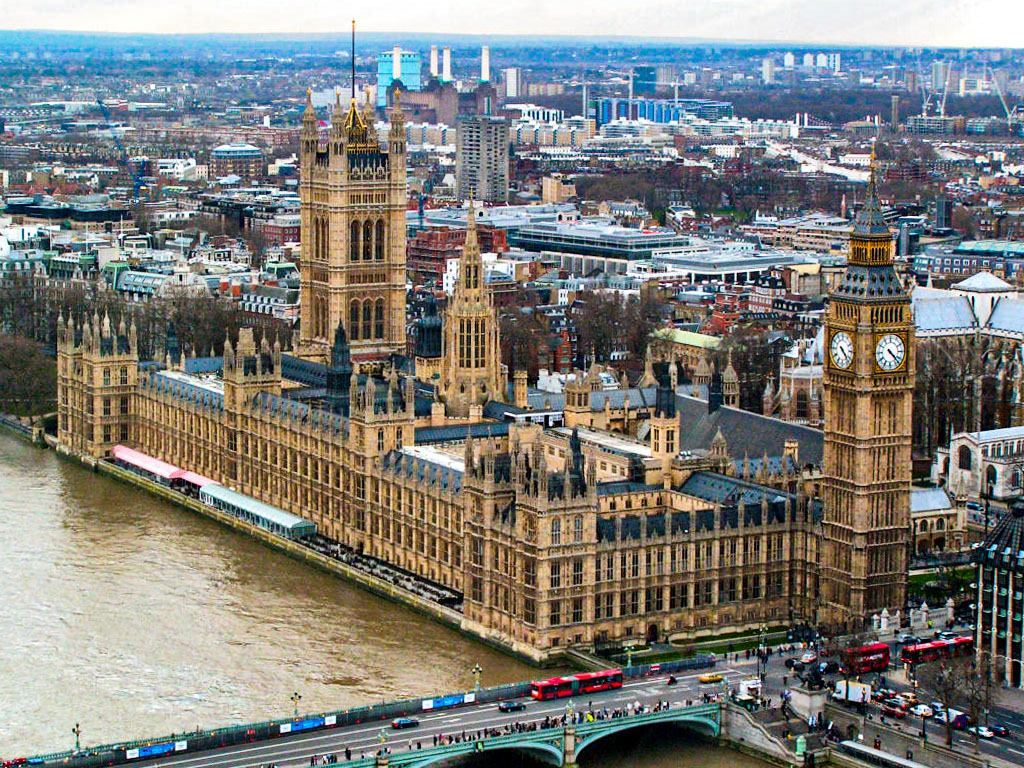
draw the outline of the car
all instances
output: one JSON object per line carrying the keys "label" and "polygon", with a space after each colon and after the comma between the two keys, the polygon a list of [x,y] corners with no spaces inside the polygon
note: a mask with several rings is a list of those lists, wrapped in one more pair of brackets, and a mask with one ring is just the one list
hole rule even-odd
{"label": "car", "polygon": [[901,692],[894,697],[906,702],[910,707],[919,703],[917,697],[915,693],[911,691]]}
{"label": "car", "polygon": [[990,728],[983,725],[979,725],[977,726],[970,726],[967,730],[969,733],[977,735],[980,739],[990,739],[994,737],[995,733]]}
{"label": "car", "polygon": [[707,674],[699,675],[699,683],[704,684],[720,683],[724,680],[724,676],[719,673],[711,673]]}
{"label": "car", "polygon": [[814,663],[818,658],[817,654],[813,651],[808,651],[800,656],[800,662],[805,665]]}
{"label": "car", "polygon": [[898,719],[901,719],[905,718],[907,713],[901,708],[888,705],[883,705],[882,710],[881,709],[883,715]]}
{"label": "car", "polygon": [[945,711],[945,706],[942,702],[936,701],[932,701],[927,705],[935,712]]}
{"label": "car", "polygon": [[898,635],[896,639],[898,643],[910,645],[918,644],[918,638],[914,635],[907,632],[903,632]]}
{"label": "car", "polygon": [[408,717],[400,717],[393,720],[391,724],[393,729],[403,729],[415,727],[419,726],[419,721],[417,719]]}
{"label": "car", "polygon": [[522,701],[501,701],[498,706],[498,710],[501,712],[512,712],[525,710],[526,706]]}
{"label": "car", "polygon": [[958,633],[950,631],[943,631],[938,634],[938,639],[945,641],[950,641],[960,636]]}
{"label": "car", "polygon": [[1010,736],[1010,731],[1006,726],[996,723],[989,723],[987,727],[993,732],[995,736],[1006,738]]}
{"label": "car", "polygon": [[909,711],[914,715],[923,718],[927,718],[932,717],[935,713],[931,708],[924,704],[916,704],[915,706],[911,707]]}

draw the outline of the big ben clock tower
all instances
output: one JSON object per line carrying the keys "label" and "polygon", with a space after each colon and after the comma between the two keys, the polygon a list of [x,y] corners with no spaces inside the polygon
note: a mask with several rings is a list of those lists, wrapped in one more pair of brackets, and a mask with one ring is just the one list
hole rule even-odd
{"label": "big ben clock tower", "polygon": [[873,159],[866,200],[853,225],[847,271],[831,296],[825,319],[823,502],[823,542],[820,567],[823,607],[819,622],[853,630],[862,626],[886,607],[890,613],[905,607],[910,531],[912,405],[915,371],[914,327],[909,298],[893,265],[893,238],[883,219],[876,194]]}

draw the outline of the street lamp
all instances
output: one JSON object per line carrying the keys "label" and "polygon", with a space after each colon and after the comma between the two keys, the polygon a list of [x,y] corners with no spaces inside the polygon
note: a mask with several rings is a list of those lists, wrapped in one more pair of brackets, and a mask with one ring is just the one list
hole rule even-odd
{"label": "street lamp", "polygon": [[566,704],[566,713],[568,724],[572,724],[574,719],[574,705],[571,697]]}
{"label": "street lamp", "polygon": [[71,731],[74,735],[76,740],[75,745],[75,751],[76,753],[80,752],[80,737],[81,731],[80,724],[76,722],[75,726]]}
{"label": "street lamp", "polygon": [[482,672],[482,668],[478,663],[473,667],[472,671],[475,681],[475,687],[474,689],[477,693],[480,689],[480,679]]}
{"label": "street lamp", "polygon": [[298,704],[302,697],[298,692],[294,692],[290,698],[293,704],[293,715],[296,719],[298,716]]}
{"label": "street lamp", "polygon": [[628,668],[632,667],[632,663],[633,645],[631,644],[626,646],[626,650],[627,662],[626,666]]}

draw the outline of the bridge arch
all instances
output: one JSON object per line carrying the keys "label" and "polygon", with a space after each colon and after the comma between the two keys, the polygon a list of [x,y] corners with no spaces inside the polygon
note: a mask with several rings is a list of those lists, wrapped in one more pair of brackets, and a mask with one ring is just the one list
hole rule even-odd
{"label": "bridge arch", "polygon": [[505,751],[521,751],[533,753],[539,760],[554,766],[561,766],[564,759],[560,739],[557,744],[540,741],[529,741],[509,743],[488,744],[487,740],[475,742],[464,742],[444,750],[430,750],[431,754],[423,756],[423,759],[413,759],[407,762],[401,759],[407,755],[401,754],[392,755],[391,764],[405,768],[423,768],[462,755],[481,755],[488,752]]}
{"label": "bridge arch", "polygon": [[590,732],[577,742],[576,749],[577,759],[581,752],[594,743],[608,736],[628,730],[659,725],[666,723],[676,723],[688,726],[705,735],[716,737],[720,734],[719,724],[715,718],[701,715],[682,715],[678,717],[662,718],[655,720],[639,720],[632,718],[621,718],[609,721],[603,721],[608,727]]}

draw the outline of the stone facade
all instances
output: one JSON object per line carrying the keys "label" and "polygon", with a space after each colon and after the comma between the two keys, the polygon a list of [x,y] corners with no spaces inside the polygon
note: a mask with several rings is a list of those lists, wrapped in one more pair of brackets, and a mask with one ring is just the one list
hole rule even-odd
{"label": "stone facade", "polygon": [[893,266],[893,239],[881,216],[872,175],[865,204],[854,225],[847,274],[831,296],[825,323],[826,362],[823,385],[823,405],[826,423],[822,488],[825,512],[822,572],[824,606],[818,622],[838,627],[861,627],[868,617],[885,609],[892,613],[905,607],[910,530],[912,403],[915,369],[914,327],[909,298]]}
{"label": "stone facade", "polygon": [[301,228],[303,248],[300,270],[300,300],[303,318],[300,336],[303,355],[324,360],[338,324],[343,324],[356,361],[380,358],[392,352],[404,352],[406,319],[405,296],[406,225],[405,212],[407,199],[404,116],[398,105],[392,114],[388,151],[381,151],[371,114],[360,115],[353,100],[346,115],[337,101],[326,143],[322,145],[313,108],[308,96],[301,132]]}

